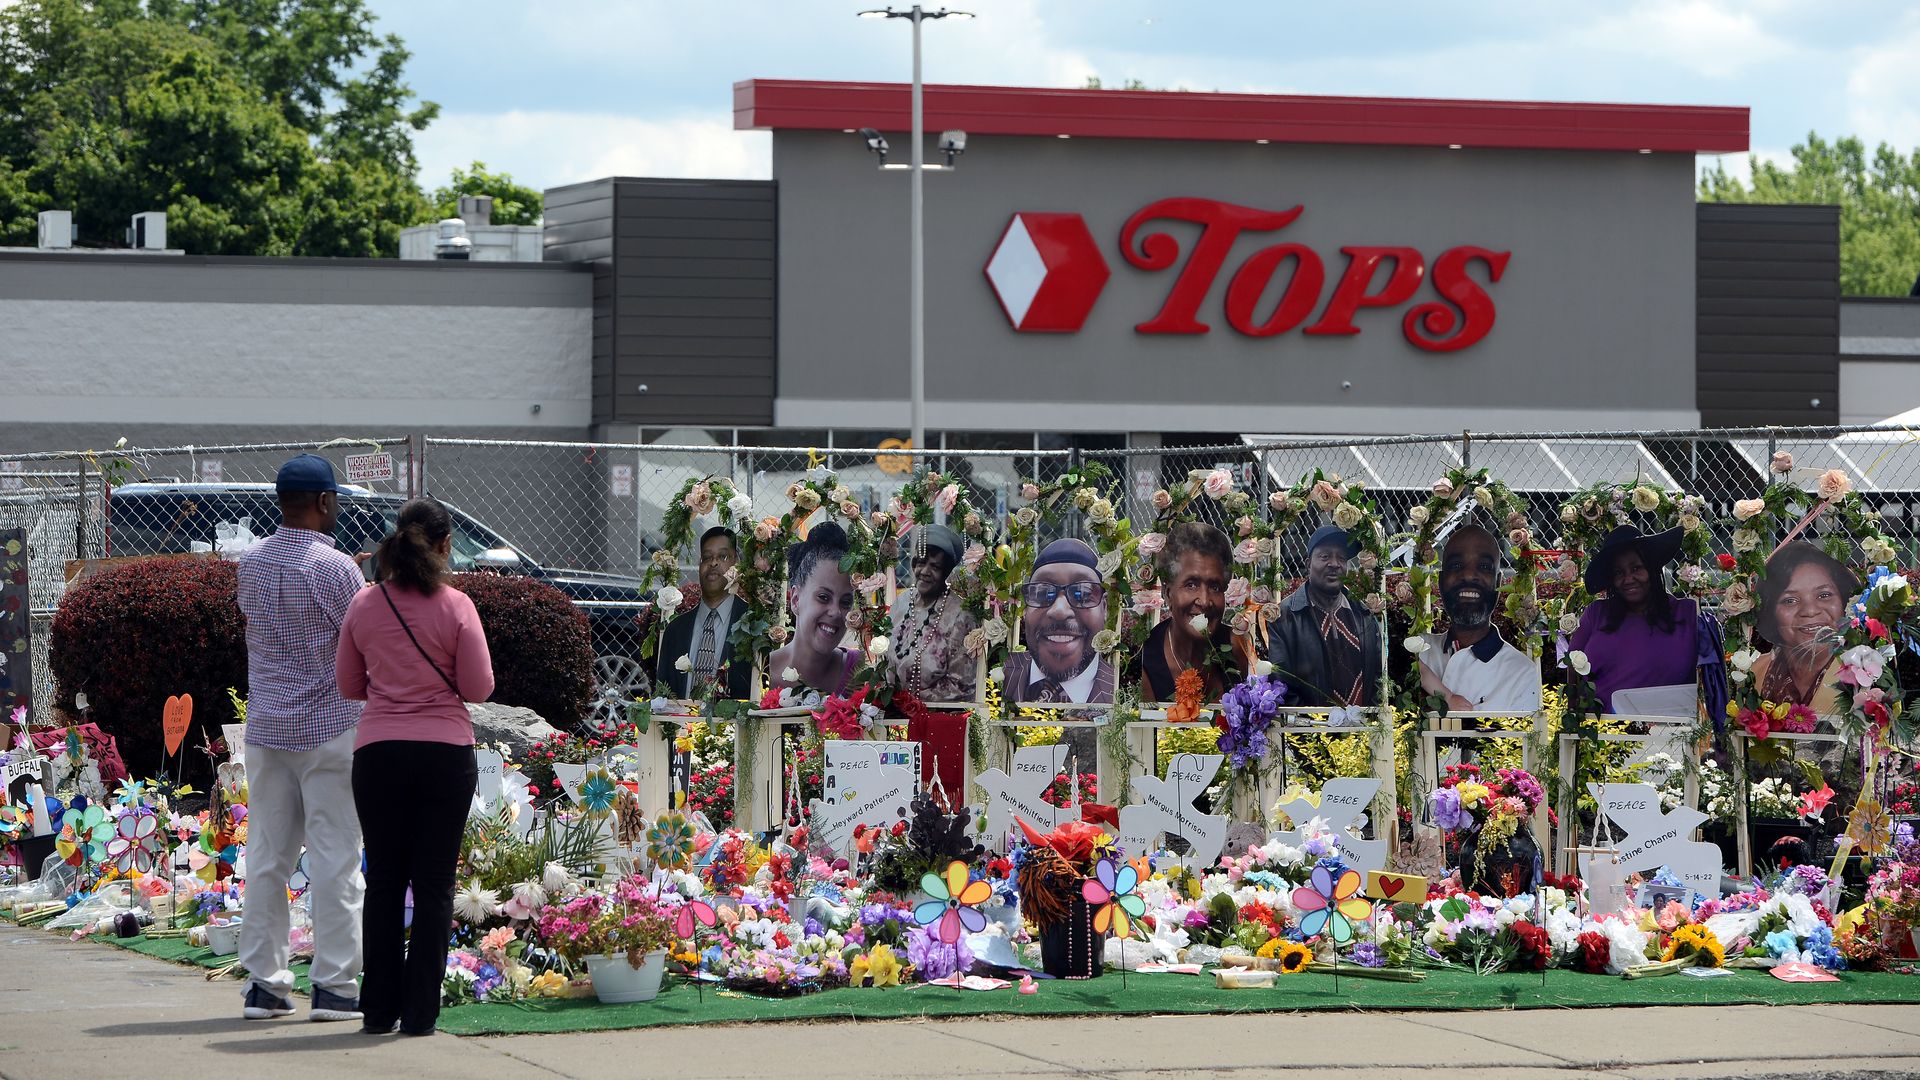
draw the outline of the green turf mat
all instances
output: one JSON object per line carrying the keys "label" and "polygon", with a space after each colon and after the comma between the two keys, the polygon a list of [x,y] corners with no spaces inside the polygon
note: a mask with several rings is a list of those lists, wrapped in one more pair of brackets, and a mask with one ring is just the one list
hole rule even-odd
{"label": "green turf mat", "polygon": [[[1667,1005],[1920,1003],[1920,977],[1879,973],[1841,973],[1836,983],[1787,984],[1762,971],[1738,970],[1726,978],[1701,979],[1680,975],[1633,980],[1552,970],[1544,977],[1512,973],[1484,976],[1452,971],[1431,971],[1423,983],[1397,983],[1314,973],[1280,977],[1273,989],[1218,990],[1209,975],[1138,974],[1075,982],[1040,980],[1036,995],[1020,995],[1016,989],[968,993],[928,986],[827,991],[794,998],[768,998],[718,989],[673,977],[654,1002],[608,1006],[589,998],[449,1007],[440,1014],[439,1030],[460,1036],[612,1030],[683,1024],[969,1016],[1036,1016],[1233,1013],[1331,1009],[1415,1010],[1511,1009]],[[121,939],[96,939],[149,956],[211,968],[231,961],[178,939]],[[307,990],[305,963],[295,967],[299,990]]]}
{"label": "green turf mat", "polygon": [[[159,959],[211,969],[224,967],[237,961],[234,955],[215,955],[209,948],[192,946],[183,938],[150,939],[143,936],[129,939],[122,939],[106,935],[96,935],[93,940]],[[289,965],[295,977],[295,992],[308,993],[310,989],[308,977],[309,963],[303,960]]]}

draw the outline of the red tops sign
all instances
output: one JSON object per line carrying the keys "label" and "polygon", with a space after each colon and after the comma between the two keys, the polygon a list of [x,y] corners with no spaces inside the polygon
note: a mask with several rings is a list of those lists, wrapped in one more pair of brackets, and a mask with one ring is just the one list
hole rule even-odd
{"label": "red tops sign", "polygon": [[[1283,241],[1257,250],[1234,269],[1225,294],[1224,313],[1228,326],[1249,337],[1269,337],[1292,331],[1320,312],[1302,331],[1313,336],[1359,334],[1353,320],[1361,308],[1397,308],[1416,298],[1429,265],[1418,249],[1402,246],[1343,246],[1347,261],[1330,293],[1326,290],[1327,267],[1320,254],[1302,244]],[[1121,251],[1128,264],[1150,273],[1178,268],[1165,301],[1154,316],[1135,326],[1143,334],[1204,334],[1212,329],[1199,310],[1242,234],[1278,232],[1302,216],[1303,205],[1276,213],[1198,197],[1162,199],[1132,214],[1120,232]],[[1016,331],[1077,332],[1111,275],[1106,261],[1078,213],[1020,213],[1013,216],[985,271]],[[1431,260],[1433,297],[1408,308],[1401,319],[1402,332],[1417,348],[1439,352],[1463,349],[1485,338],[1495,322],[1496,309],[1486,287],[1468,271],[1477,262],[1489,286],[1500,281],[1512,253],[1460,245],[1441,252]],[[1170,234],[1145,229],[1156,220],[1200,224],[1202,232],[1182,263],[1180,243]],[[1289,260],[1292,268],[1272,310],[1260,311],[1260,299]]]}

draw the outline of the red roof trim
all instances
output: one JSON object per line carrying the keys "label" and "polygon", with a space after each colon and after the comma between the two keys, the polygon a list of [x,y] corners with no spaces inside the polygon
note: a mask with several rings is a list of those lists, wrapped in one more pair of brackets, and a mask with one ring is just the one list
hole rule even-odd
{"label": "red roof trim", "polygon": [[[931,85],[925,87],[925,127],[932,132],[955,127],[977,135],[1049,136],[1296,143],[1538,149],[1725,153],[1749,150],[1749,108],[1737,107],[1371,98]],[[910,91],[906,84],[747,80],[734,84],[734,127],[740,130],[843,130],[871,126],[893,133],[910,127]]]}

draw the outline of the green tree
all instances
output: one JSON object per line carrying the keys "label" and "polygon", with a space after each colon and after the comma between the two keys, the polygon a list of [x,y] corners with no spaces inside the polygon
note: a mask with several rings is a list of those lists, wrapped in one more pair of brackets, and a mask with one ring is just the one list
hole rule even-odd
{"label": "green tree", "polygon": [[510,174],[489,172],[484,162],[474,161],[469,169],[453,168],[449,185],[435,189],[429,198],[433,212],[432,216],[422,220],[431,221],[458,216],[458,202],[461,195],[487,195],[493,197],[491,222],[500,225],[539,225],[543,211],[543,196],[541,192],[515,183]]}
{"label": "green tree", "polygon": [[[84,242],[118,245],[131,214],[156,208],[169,212],[169,243],[205,254],[389,256],[397,253],[399,229],[419,219],[426,203],[417,188],[410,133],[433,117],[433,105],[404,110],[410,92],[398,80],[405,53],[394,39],[371,39],[360,0],[296,0],[210,4],[147,0],[22,0],[0,9],[0,243],[31,243],[38,209],[71,208]],[[346,66],[371,54],[368,73],[353,77]]]}
{"label": "green tree", "polygon": [[1880,144],[1869,159],[1862,141],[1848,136],[1830,144],[1811,132],[1806,143],[1793,147],[1790,167],[1750,157],[1751,181],[1745,184],[1718,165],[1701,177],[1698,197],[1707,202],[1836,205],[1840,206],[1841,290],[1844,295],[1907,295],[1920,272],[1920,149],[1904,157],[1888,144]]}

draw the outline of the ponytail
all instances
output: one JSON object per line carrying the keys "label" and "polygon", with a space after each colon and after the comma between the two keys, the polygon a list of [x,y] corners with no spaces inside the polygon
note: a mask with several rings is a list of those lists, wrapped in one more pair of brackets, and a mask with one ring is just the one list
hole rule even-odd
{"label": "ponytail", "polygon": [[382,579],[429,594],[442,585],[447,573],[446,559],[435,549],[451,535],[451,518],[443,505],[430,497],[410,499],[400,510],[394,531],[382,540],[375,551]]}

